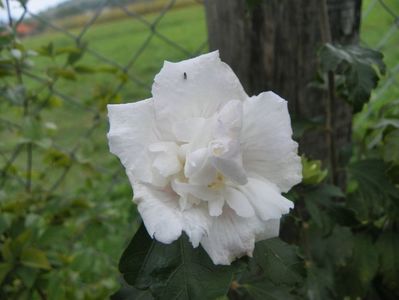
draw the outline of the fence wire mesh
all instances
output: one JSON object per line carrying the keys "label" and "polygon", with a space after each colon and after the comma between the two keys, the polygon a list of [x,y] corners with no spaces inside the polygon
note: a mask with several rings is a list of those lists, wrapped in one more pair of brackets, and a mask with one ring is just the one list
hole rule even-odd
{"label": "fence wire mesh", "polygon": [[[196,56],[207,48],[202,2],[198,1],[163,0],[159,1],[132,1],[125,3],[115,0],[98,1],[95,9],[75,16],[51,18],[44,14],[36,13],[30,10],[28,5],[21,5],[22,11],[16,19],[12,10],[17,1],[5,1],[9,25],[17,35],[25,34],[20,30],[24,24],[29,24],[34,28],[33,34],[23,37],[23,42],[35,50],[40,46],[39,53],[45,51],[44,44],[48,51],[64,51],[69,55],[67,61],[63,62],[57,58],[58,70],[55,74],[46,69],[46,61],[35,60],[36,72],[23,70],[23,75],[39,96],[43,92],[47,92],[46,99],[34,112],[35,117],[44,113],[49,101],[63,101],[62,108],[51,111],[61,123],[55,122],[60,129],[60,134],[64,136],[74,132],[72,140],[65,143],[60,139],[53,146],[67,156],[70,161],[57,176],[51,175],[52,181],[47,192],[52,193],[64,184],[64,190],[68,190],[68,176],[79,161],[77,155],[88,139],[94,141],[94,146],[104,157],[107,150],[105,137],[107,128],[105,104],[110,103],[133,101],[149,97],[153,77],[161,67],[163,59],[178,60]],[[13,149],[3,149],[2,154],[3,161],[1,186],[12,179],[29,189],[35,180],[29,175],[14,174],[10,176],[5,175],[21,156],[23,146],[19,145]],[[94,164],[97,172],[101,173],[108,172],[113,179],[110,183],[110,190],[121,173],[113,168],[98,154]],[[111,24],[119,23],[116,28],[112,27],[106,40],[93,46],[92,40],[101,37],[101,31]],[[193,17],[198,26],[197,34],[185,33],[184,20],[193,22]],[[112,35],[123,35],[123,41],[117,41],[116,48],[112,47]],[[99,67],[101,74],[94,74],[93,65]],[[3,123],[14,124],[11,120],[4,118]],[[75,53],[77,64],[70,61]],[[82,79],[82,73],[91,74]],[[81,61],[90,63],[81,65]],[[90,97],[94,101],[85,101]],[[72,123],[66,120],[75,119]],[[92,91],[92,95],[88,95],[88,91]],[[113,159],[107,155],[109,161]]]}
{"label": "fence wire mesh", "polygon": [[[94,147],[104,155],[106,149],[101,145],[106,145],[105,136],[107,120],[104,112],[105,104],[122,100],[136,100],[150,96],[151,80],[161,66],[163,59],[177,60],[195,56],[208,49],[202,1],[181,0],[139,2],[127,3],[116,0],[98,1],[96,8],[76,16],[51,18],[44,14],[36,13],[30,10],[28,5],[21,5],[22,11],[17,18],[13,18],[12,2],[7,0],[6,5],[9,26],[18,34],[23,24],[30,24],[37,32],[23,39],[34,48],[47,42],[48,51],[63,51],[76,54],[76,61],[84,55],[84,61],[100,67],[102,74],[91,74],[90,66],[76,64],[73,69],[67,67],[69,62],[56,61],[63,66],[50,79],[44,63],[39,59],[35,62],[41,72],[24,71],[23,76],[26,76],[38,95],[47,90],[46,101],[35,110],[34,115],[40,115],[50,100],[60,99],[66,105],[56,114],[58,120],[75,119],[72,123],[60,124],[62,136],[74,132],[72,139],[66,143],[61,140],[54,147],[69,157],[71,163],[66,165],[61,173],[52,178],[53,183],[49,185],[49,192],[53,192],[63,184],[77,161],[77,155],[87,140],[99,141]],[[397,43],[399,39],[399,18],[398,5],[384,0],[372,0],[365,3],[363,10],[363,21],[362,42],[366,45],[386,53],[388,74],[374,95],[376,99],[389,92],[399,98],[398,80],[399,70]],[[2,179],[0,183],[2,187],[10,177],[5,175],[20,157],[23,147],[19,145],[13,149],[2,149]],[[110,172],[113,178],[121,173],[105,164],[101,156],[97,154],[96,168],[97,172]],[[18,183],[28,187],[35,183],[33,178],[14,173],[12,177]],[[187,29],[184,22],[193,22],[197,23],[195,32],[184,33]],[[2,117],[2,122],[12,127],[17,125],[10,120]],[[378,26],[378,30],[374,29],[376,21],[383,22],[383,26]],[[101,31],[108,31],[108,40],[101,35]],[[111,38],[123,34],[124,41]],[[121,23],[119,27],[113,29],[114,22]],[[93,101],[85,101],[92,96]],[[180,40],[176,35],[184,36]],[[95,94],[89,96],[89,91]],[[85,76],[77,73],[86,73]]]}
{"label": "fence wire mesh", "polygon": [[[52,182],[49,186],[49,193],[53,192],[65,183],[75,163],[79,161],[79,152],[89,139],[96,141],[94,147],[97,151],[95,166],[97,172],[102,173],[107,172],[115,179],[111,181],[111,189],[120,167],[113,169],[101,156],[107,151],[105,138],[106,126],[105,104],[149,97],[152,79],[161,66],[163,59],[177,60],[195,56],[207,50],[207,41],[202,1],[181,0],[137,2],[127,3],[116,0],[99,1],[95,9],[82,13],[77,16],[50,18],[44,14],[36,13],[30,10],[28,5],[21,5],[22,11],[17,18],[13,18],[12,1],[6,0],[6,6],[9,26],[18,34],[23,24],[31,24],[37,32],[23,39],[33,48],[47,44],[47,50],[69,53],[69,59],[79,60],[83,55],[85,62],[98,66],[101,74],[94,73],[88,65],[73,64],[73,68],[68,68],[69,61],[63,62],[56,60],[60,66],[57,72],[52,73],[45,69],[45,61],[35,60],[40,72],[23,71],[23,75],[35,89],[38,96],[47,91],[46,100],[35,110],[34,115],[39,116],[49,102],[58,100],[65,103],[50,119],[62,120],[60,138],[54,147],[65,154],[71,161],[57,176],[51,175]],[[390,95],[399,96],[398,80],[399,70],[397,43],[399,39],[399,15],[397,3],[380,0],[366,1],[363,11],[363,21],[362,42],[366,45],[386,53],[388,74],[373,97],[380,98],[390,91]],[[28,189],[35,183],[28,169],[28,175],[16,174],[6,176],[12,166],[21,156],[23,146],[19,145],[13,149],[2,149],[1,187],[11,178]],[[188,32],[184,22],[196,22],[196,31]],[[1,121],[11,127],[20,126],[9,119],[1,117]],[[384,22],[383,26],[378,26],[378,31],[374,28],[377,21]],[[62,139],[73,131],[72,139]],[[123,34],[123,42],[116,38]],[[108,34],[106,41],[102,33]],[[117,27],[113,27],[116,22],[121,25]]]}
{"label": "fence wire mesh", "polygon": [[367,46],[382,52],[384,55],[384,59],[387,66],[387,73],[373,97],[375,99],[379,99],[382,97],[395,98],[399,98],[399,27],[399,5],[398,1],[392,0],[372,0],[370,1],[366,1],[363,11],[362,20],[363,27],[362,32],[362,42]]}

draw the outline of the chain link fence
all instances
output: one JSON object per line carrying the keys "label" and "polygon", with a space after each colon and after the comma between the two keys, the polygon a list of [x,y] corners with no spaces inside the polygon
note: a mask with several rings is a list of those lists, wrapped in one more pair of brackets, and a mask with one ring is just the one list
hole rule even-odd
{"label": "chain link fence", "polygon": [[[72,163],[67,165],[50,186],[49,192],[53,192],[61,186],[72,169],[78,152],[86,140],[92,139],[106,145],[105,136],[107,123],[104,112],[105,104],[118,101],[136,100],[150,96],[151,80],[160,68],[164,59],[177,60],[195,56],[207,50],[206,28],[202,2],[186,0],[156,1],[126,3],[118,0],[99,1],[95,9],[73,16],[54,19],[30,11],[27,6],[23,6],[23,12],[17,20],[11,19],[12,11],[8,4],[9,25],[17,32],[24,23],[32,24],[36,30],[40,26],[40,32],[24,38],[28,45],[43,47],[44,42],[50,47],[57,48],[61,44],[59,51],[70,51],[69,58],[79,60],[84,55],[84,61],[89,61],[91,65],[101,65],[100,76],[84,65],[75,64],[73,68],[67,68],[68,60],[63,66],[66,70],[60,69],[50,81],[48,76],[42,76],[40,72],[25,72],[23,75],[35,82],[38,95],[44,88],[51,92],[47,97],[48,101],[54,100],[54,96],[66,103],[57,119],[70,118],[74,116],[77,120],[65,132],[74,131],[74,144],[68,142],[66,153],[70,158]],[[388,74],[373,97],[378,98],[391,91],[399,96],[398,86],[399,66],[395,45],[399,36],[399,16],[395,6],[383,0],[373,0],[367,2],[363,10],[363,23],[362,42],[368,46],[387,53],[388,59]],[[108,34],[124,34],[125,44],[119,44],[130,51],[112,54],[112,49],[104,52],[101,46],[91,44],[100,36],[99,32],[109,24],[123,23],[130,28],[122,33],[118,31]],[[22,147],[18,147],[11,152],[3,155],[2,175],[6,173],[21,153]],[[98,157],[97,172],[110,172],[115,176],[121,172],[102,165],[104,158]],[[384,19],[384,25],[378,27],[377,37],[369,36],[367,31],[369,27],[374,30],[376,17]],[[198,31],[191,34],[183,21],[187,22],[194,17]],[[32,179],[16,176],[16,180],[25,186],[32,185]],[[87,91],[94,91],[98,97],[87,104]],[[145,54],[154,52],[163,54],[155,58]],[[39,115],[47,103],[44,103],[34,114]],[[100,43],[113,43],[112,37]],[[179,27],[178,31],[168,30],[172,26]],[[176,34],[186,35],[181,39],[176,39]],[[59,145],[58,148],[65,152],[65,145]],[[42,75],[46,73],[45,66],[41,66]],[[86,78],[80,79],[81,73],[85,73]],[[9,178],[4,175],[2,183]],[[77,132],[81,132],[80,137],[75,136]],[[100,101],[101,105],[95,104],[96,100]],[[2,122],[13,123],[9,119]],[[106,149],[98,152],[105,154]],[[175,14],[167,20],[170,14]],[[134,39],[139,35],[139,41]],[[59,124],[62,130],[63,124]]]}
{"label": "chain link fence", "polygon": [[[60,133],[64,138],[72,132],[73,139],[64,144],[61,138],[54,146],[68,156],[70,161],[59,175],[52,178],[53,183],[49,185],[49,194],[64,185],[64,190],[69,190],[67,178],[78,161],[77,154],[88,140],[94,141],[94,147],[103,155],[96,155],[95,165],[98,173],[110,172],[114,179],[110,185],[110,190],[121,172],[119,165],[114,171],[105,161],[114,159],[107,153],[105,136],[107,120],[105,112],[105,104],[110,103],[133,101],[149,97],[153,77],[161,67],[163,59],[180,60],[195,56],[206,50],[207,44],[202,3],[198,1],[140,1],[125,3],[115,0],[98,1],[96,9],[74,15],[55,19],[47,18],[45,14],[35,13],[29,10],[28,6],[22,5],[23,11],[16,21],[12,17],[12,5],[7,0],[8,22],[11,28],[19,34],[26,34],[19,31],[26,23],[34,28],[33,34],[23,38],[24,43],[40,53],[47,51],[60,52],[64,51],[68,56],[66,61],[57,58],[55,62],[58,66],[56,72],[46,71],[46,60],[33,59],[39,71],[23,71],[23,75],[39,96],[43,91],[47,92],[46,99],[33,113],[37,116],[43,113],[49,101],[59,101],[63,103],[62,108],[54,110],[51,114],[56,115],[56,120],[50,116],[60,129]],[[112,34],[122,34],[124,41],[119,42],[119,47],[125,47],[129,51],[123,51],[123,56],[112,55],[112,48],[104,53],[102,45],[92,47],[92,40],[101,35],[101,31],[106,25],[124,23],[116,28],[119,32],[110,32],[111,37],[104,36],[104,47],[113,42]],[[6,174],[20,157],[23,147],[18,145],[15,149],[3,152],[2,174]],[[199,31],[194,37],[182,31],[188,30],[182,22],[194,17]],[[25,178],[15,173],[12,177],[29,190],[34,183],[34,179],[29,174]],[[163,53],[157,57],[150,57],[144,53]],[[3,176],[1,183],[3,187],[10,176]],[[181,40],[177,39],[174,34],[181,34]],[[73,124],[64,120],[74,118]],[[12,125],[11,119],[2,120]],[[171,29],[172,35],[162,29]],[[92,65],[101,67],[94,70]],[[132,25],[124,25],[129,21]],[[150,67],[145,66],[147,60]],[[123,26],[129,27],[124,31]],[[86,101],[89,97],[93,101]],[[88,95],[87,90],[93,94]],[[76,183],[73,179],[71,185]]]}
{"label": "chain link fence", "polygon": [[375,99],[379,99],[382,97],[390,98],[388,100],[399,99],[399,13],[399,5],[398,1],[392,0],[372,0],[366,2],[363,9],[362,22],[363,22],[362,41],[366,46],[382,52],[385,58],[384,59],[387,66],[387,75],[380,84],[379,87],[372,97]]}

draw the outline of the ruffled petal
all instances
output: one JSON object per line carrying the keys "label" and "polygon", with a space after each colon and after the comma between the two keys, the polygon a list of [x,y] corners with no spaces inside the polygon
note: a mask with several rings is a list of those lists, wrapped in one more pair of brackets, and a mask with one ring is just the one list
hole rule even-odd
{"label": "ruffled petal", "polygon": [[223,207],[225,202],[223,198],[221,196],[220,198],[213,201],[209,201],[208,203],[209,215],[213,217],[216,217],[221,215],[223,211]]}
{"label": "ruffled petal", "polygon": [[178,173],[183,167],[180,161],[179,156],[179,148],[176,143],[168,142],[160,142],[149,145],[149,151],[155,153],[155,158],[152,165],[162,177],[167,177],[174,174]]}
{"label": "ruffled petal", "polygon": [[290,209],[294,207],[293,203],[282,196],[279,191],[276,185],[271,183],[266,180],[261,180],[253,178],[249,178],[247,185],[238,187],[255,209],[256,213],[262,220],[266,221],[272,219],[280,219],[283,214],[287,214]]}
{"label": "ruffled petal", "polygon": [[205,205],[197,205],[189,209],[182,212],[183,218],[183,229],[189,238],[190,242],[192,243],[193,247],[197,247],[204,236],[208,235],[209,229],[212,223],[212,219],[209,215],[208,211]]}
{"label": "ruffled petal", "polygon": [[136,202],[138,210],[143,220],[145,226],[150,236],[163,243],[167,244],[171,243],[180,237],[183,227],[183,221],[181,213],[178,207],[178,198],[176,194],[170,191],[164,190],[160,190],[145,184],[135,183],[134,186],[134,202]]}
{"label": "ruffled petal", "polygon": [[235,188],[231,187],[227,187],[225,190],[224,194],[224,198],[229,206],[240,216],[243,217],[251,217],[255,215],[255,212],[253,207],[250,203],[247,198],[242,192]]}
{"label": "ruffled petal", "polygon": [[[247,97],[238,79],[229,66],[220,60],[218,50],[198,57],[176,63],[166,62],[158,75],[156,75],[152,89],[152,93],[154,100],[156,118],[163,127],[164,132],[173,132],[172,124],[177,121],[200,117],[204,118],[208,118],[215,114],[221,107],[230,100],[245,100]],[[170,128],[164,128],[167,123]]]}
{"label": "ruffled petal", "polygon": [[148,150],[148,145],[158,141],[155,125],[153,105],[152,99],[148,99],[140,102],[126,104],[108,105],[108,114],[110,125],[110,129],[107,136],[108,136],[110,150],[113,154],[117,155],[125,167],[130,179],[139,180],[145,182],[152,182],[151,161],[150,154]]}
{"label": "ruffled petal", "polygon": [[249,175],[260,176],[277,185],[282,192],[286,192],[294,185],[300,182],[302,177],[302,169],[300,158],[297,154],[297,143],[291,139],[292,132],[289,114],[287,106],[287,102],[272,92],[265,92],[244,102],[244,117],[241,138],[241,142],[243,157],[243,165]]}
{"label": "ruffled petal", "polygon": [[230,209],[225,207],[222,215],[216,218],[213,218],[213,222],[209,229],[209,233],[202,238],[201,244],[212,260],[214,264],[230,265],[235,259],[247,255],[251,257],[255,246],[255,242],[266,239],[278,236],[280,220],[279,219],[275,219],[264,221],[255,216],[250,218],[242,218]]}
{"label": "ruffled petal", "polygon": [[235,212],[230,209],[226,208],[222,215],[214,219],[211,227],[210,227],[208,235],[201,240],[201,244],[212,260],[214,264],[228,265],[235,259],[247,255],[251,256],[254,248],[255,238],[254,228],[251,227],[250,219],[238,217]]}

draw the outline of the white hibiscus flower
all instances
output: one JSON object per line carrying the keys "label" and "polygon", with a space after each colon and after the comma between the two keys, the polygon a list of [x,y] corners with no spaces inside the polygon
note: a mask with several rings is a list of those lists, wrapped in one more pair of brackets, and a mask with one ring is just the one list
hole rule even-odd
{"label": "white hibiscus flower", "polygon": [[217,51],[177,63],[166,62],[154,81],[152,89],[152,98],[135,103],[115,105],[108,105],[110,125],[108,136],[111,152],[118,156],[125,167],[134,191],[134,199],[149,234],[160,242],[168,244],[179,238],[184,231],[195,248],[201,244],[215,264],[229,264],[235,259],[244,255],[251,256],[256,241],[278,236],[281,215],[288,213],[294,204],[282,196],[280,192],[286,192],[294,185],[301,181],[301,164],[297,152],[297,143],[291,139],[292,132],[286,101],[272,92],[266,92],[253,97],[247,97],[238,79],[228,65],[221,61]]}

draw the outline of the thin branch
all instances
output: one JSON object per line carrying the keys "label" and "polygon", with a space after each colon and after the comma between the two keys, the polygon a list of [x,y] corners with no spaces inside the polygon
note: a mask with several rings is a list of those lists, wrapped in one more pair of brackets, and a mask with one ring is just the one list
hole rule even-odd
{"label": "thin branch", "polygon": [[7,161],[5,165],[1,171],[0,176],[0,188],[4,187],[4,185],[6,182],[6,181],[8,178],[7,174],[8,170],[11,166],[15,160],[17,158],[23,147],[22,146],[24,145],[20,144],[15,149],[9,160]]}
{"label": "thin branch", "polygon": [[12,29],[13,25],[13,20],[12,18],[10,5],[9,0],[6,0],[6,3],[8,18],[9,25]]}
{"label": "thin branch", "polygon": [[[332,175],[331,180],[335,186],[338,182],[338,174],[337,172],[338,166],[336,149],[334,133],[335,133],[335,101],[336,97],[335,92],[335,79],[334,72],[330,71],[328,73],[328,96],[326,99],[325,107],[326,115],[326,121],[325,126],[326,136],[325,136],[328,149],[328,157],[329,163],[331,170]],[[323,44],[332,43],[332,38],[329,18],[328,11],[327,0],[321,0],[321,14],[320,20],[321,36]]]}

